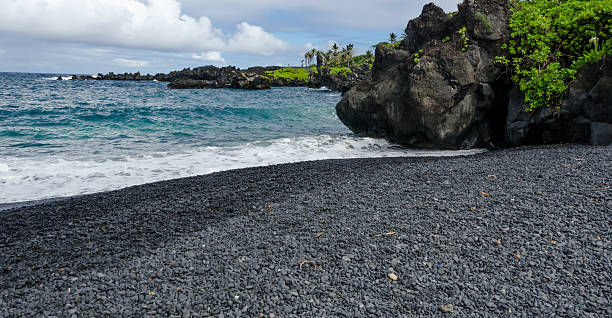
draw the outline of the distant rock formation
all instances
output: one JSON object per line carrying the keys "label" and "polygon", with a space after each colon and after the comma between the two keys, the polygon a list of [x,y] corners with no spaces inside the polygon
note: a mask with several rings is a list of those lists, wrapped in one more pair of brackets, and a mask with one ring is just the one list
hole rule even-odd
{"label": "distant rock formation", "polygon": [[252,90],[271,89],[271,80],[265,75],[265,68],[256,73],[252,72],[242,71],[234,67],[229,67],[219,68],[212,66],[195,68],[194,70],[188,69],[178,72],[172,72],[164,77],[160,77],[164,81],[171,81],[167,88],[174,89],[207,89],[230,88]]}
{"label": "distant rock formation", "polygon": [[254,67],[242,70],[232,66],[224,67],[217,67],[210,65],[194,68],[187,68],[180,71],[174,71],[167,74],[161,73],[154,75],[141,75],[139,72],[118,74],[111,72],[107,74],[99,74],[95,76],[74,76],[72,80],[106,80],[149,81],[170,82],[168,87],[172,89],[203,89],[232,88],[253,90],[262,89],[269,89],[272,87],[304,87],[309,84],[304,81],[295,79],[291,80],[280,78],[272,78],[265,73],[269,71],[274,71],[282,67],[277,66],[267,67]]}

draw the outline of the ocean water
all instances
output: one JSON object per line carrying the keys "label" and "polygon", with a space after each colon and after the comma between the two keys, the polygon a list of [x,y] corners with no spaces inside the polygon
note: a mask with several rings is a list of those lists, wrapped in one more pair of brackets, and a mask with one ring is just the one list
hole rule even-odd
{"label": "ocean water", "polygon": [[117,81],[55,81],[57,75],[0,73],[0,203],[28,201],[106,191],[134,185],[231,169],[308,160],[392,156],[443,156],[471,154],[475,151],[424,151],[403,149],[381,140],[355,136],[339,121],[335,113],[335,105],[341,98],[340,93],[303,88],[276,88],[267,91],[213,90],[168,90],[165,83]]}

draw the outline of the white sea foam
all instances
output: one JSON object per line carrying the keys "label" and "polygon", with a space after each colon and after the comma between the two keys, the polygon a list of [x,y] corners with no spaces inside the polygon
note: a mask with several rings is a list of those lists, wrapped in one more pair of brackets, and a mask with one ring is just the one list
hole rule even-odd
{"label": "white sea foam", "polygon": [[376,157],[402,157],[445,156],[472,155],[484,150],[454,151],[435,151],[399,149],[382,140],[377,139],[350,137],[333,137],[325,135],[314,137],[289,138],[249,143],[244,145],[231,147],[208,147],[176,153],[154,153],[125,157],[118,156],[80,160],[55,157],[29,159],[19,158],[0,158],[0,203],[7,203],[76,195],[112,190],[134,185],[183,177],[206,174],[232,169],[313,160]]}
{"label": "white sea foam", "polygon": [[65,80],[72,80],[73,78],[73,76],[56,76],[58,77],[54,77],[44,78],[47,80],[60,80],[58,79]]}

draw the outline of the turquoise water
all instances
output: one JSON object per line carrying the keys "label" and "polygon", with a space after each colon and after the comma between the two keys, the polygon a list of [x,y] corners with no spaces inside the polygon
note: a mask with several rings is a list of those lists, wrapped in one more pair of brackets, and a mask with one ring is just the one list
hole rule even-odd
{"label": "turquoise water", "polygon": [[394,147],[384,141],[355,136],[337,119],[334,106],[341,98],[340,93],[302,88],[275,88],[267,91],[213,90],[168,90],[165,83],[120,81],[56,81],[54,75],[0,73],[0,203],[24,201],[105,191],[133,185],[236,168],[318,159],[411,155],[445,155],[454,153],[417,152]]}
{"label": "turquoise water", "polygon": [[166,90],[166,83],[121,81],[49,81],[50,75],[16,74],[0,74],[0,138],[0,155],[29,156],[45,153],[78,156],[86,155],[83,148],[91,148],[90,155],[94,156],[107,152],[119,152],[123,154],[188,149],[195,147],[236,145],[253,141],[321,134],[349,134],[348,130],[337,120],[333,107],[340,99],[340,94],[324,91],[316,91],[299,88],[277,88],[265,91],[218,90]]}

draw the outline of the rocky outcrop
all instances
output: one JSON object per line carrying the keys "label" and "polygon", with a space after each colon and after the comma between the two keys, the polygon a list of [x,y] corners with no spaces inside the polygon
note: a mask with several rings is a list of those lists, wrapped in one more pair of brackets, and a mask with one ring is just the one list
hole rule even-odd
{"label": "rocky outcrop", "polygon": [[248,75],[241,73],[237,73],[231,78],[224,78],[221,80],[205,80],[183,79],[177,79],[168,84],[168,88],[173,89],[210,89],[229,88],[251,90],[262,90],[271,89],[270,81],[268,77],[252,74]]}
{"label": "rocky outcrop", "polygon": [[227,88],[231,88],[231,85],[218,82],[218,81],[195,80],[191,79],[180,79],[173,81],[169,85],[168,83],[168,88],[173,89],[210,89]]}
{"label": "rocky outcrop", "polygon": [[369,66],[367,63],[359,66],[354,66],[350,68],[350,73],[346,74],[346,72],[340,72],[337,74],[331,74],[327,68],[320,67],[318,72],[311,75],[308,82],[308,86],[312,88],[318,88],[325,87],[332,91],[338,91],[336,92],[346,93],[360,82],[370,80],[371,78],[371,71]]}
{"label": "rocky outcrop", "polygon": [[[510,14],[508,0],[474,0],[458,5],[459,11],[454,14],[447,14],[440,8],[432,4],[425,6],[420,17],[409,22],[406,31],[407,36],[397,49],[378,45],[372,72],[372,80],[362,82],[348,92],[336,108],[339,118],[356,133],[373,137],[383,137],[400,144],[417,147],[455,149],[489,145],[491,141],[490,113],[506,107],[503,90],[498,94],[498,87],[503,86],[498,82],[503,69],[495,65],[494,57],[500,54],[500,44],[509,38],[509,30],[507,24]],[[459,31],[465,27],[465,34]]]}
{"label": "rocky outcrop", "polygon": [[507,140],[510,145],[563,143],[561,142],[582,143],[604,146],[612,145],[612,62],[608,60],[603,62],[587,65],[570,85],[568,97],[564,100],[558,109],[542,109],[528,113],[523,110],[529,107],[524,103],[524,95],[516,88],[512,89],[509,102],[505,130]]}
{"label": "rocky outcrop", "polygon": [[271,82],[269,78],[264,76],[258,75],[253,75],[249,76],[244,74],[240,74],[242,75],[237,76],[233,79],[231,84],[232,88],[237,89],[256,90],[260,90],[271,89]]}
{"label": "rocky outcrop", "polygon": [[172,82],[167,86],[170,88],[182,89],[197,88],[208,88],[212,89],[221,88],[256,89],[268,89],[271,87],[303,87],[308,86],[308,82],[296,79],[290,80],[283,78],[272,78],[265,72],[274,71],[281,68],[277,66],[261,67],[253,67],[243,70],[230,66],[221,68],[210,65],[192,69],[188,68],[178,71],[174,71],[167,74],[161,73],[154,75],[141,75],[139,72],[118,74],[113,73],[81,76],[74,76],[72,80],[108,80],[147,81]]}

